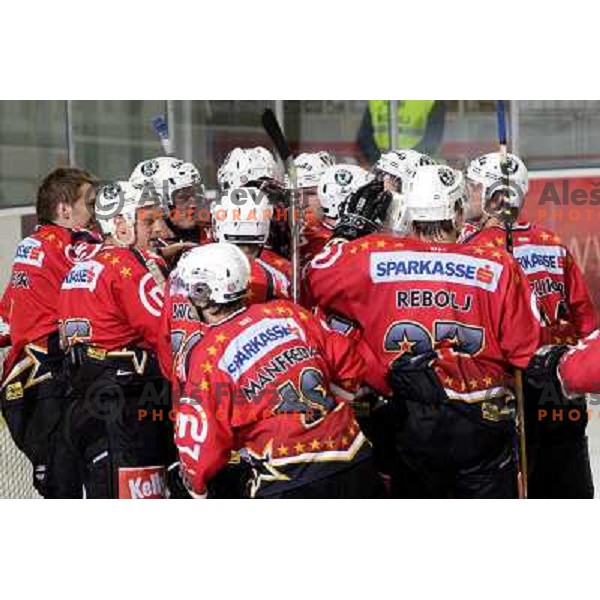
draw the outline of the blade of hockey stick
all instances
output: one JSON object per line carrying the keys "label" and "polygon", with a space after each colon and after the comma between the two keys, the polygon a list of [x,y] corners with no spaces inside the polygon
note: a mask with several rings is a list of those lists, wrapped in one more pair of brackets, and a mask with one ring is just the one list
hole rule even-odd
{"label": "blade of hockey stick", "polygon": [[279,155],[284,163],[287,162],[291,155],[289,145],[281,128],[274,113],[271,109],[265,109],[262,115],[262,124],[276,148]]}
{"label": "blade of hockey stick", "polygon": [[171,156],[173,152],[172,146],[169,134],[168,123],[164,115],[160,114],[153,117],[149,120],[154,131],[157,135],[161,143],[163,149],[167,156]]}

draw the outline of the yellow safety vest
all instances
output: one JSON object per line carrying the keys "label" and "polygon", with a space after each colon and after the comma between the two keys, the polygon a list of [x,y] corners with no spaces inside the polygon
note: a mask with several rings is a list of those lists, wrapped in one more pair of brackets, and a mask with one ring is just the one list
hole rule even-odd
{"label": "yellow safety vest", "polygon": [[[417,145],[424,136],[429,115],[435,102],[434,100],[405,100],[398,102],[397,122],[398,126],[398,144],[400,148],[411,148]],[[374,134],[375,142],[380,149],[390,149],[389,125],[389,100],[369,100],[369,106]]]}

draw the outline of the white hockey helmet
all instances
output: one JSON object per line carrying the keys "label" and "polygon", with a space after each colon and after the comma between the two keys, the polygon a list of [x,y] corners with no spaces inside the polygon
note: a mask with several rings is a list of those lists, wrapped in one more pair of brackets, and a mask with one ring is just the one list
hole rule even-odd
{"label": "white hockey helmet", "polygon": [[463,176],[461,172],[444,165],[427,165],[419,168],[415,175],[410,189],[405,198],[406,222],[407,224],[417,221],[431,222],[449,220],[456,222],[457,209],[464,206],[467,200]]}
{"label": "white hockey helmet", "polygon": [[328,168],[319,180],[318,189],[318,196],[324,215],[329,218],[336,219],[339,217],[339,209],[348,196],[370,181],[371,177],[367,171],[359,166],[350,164],[338,164]]}
{"label": "white hockey helmet", "polygon": [[262,147],[257,147],[249,149],[243,149],[238,147],[232,150],[227,156],[217,172],[217,177],[219,186],[222,191],[238,188],[250,182],[265,178],[273,179],[277,181],[282,181],[281,174],[276,161],[271,153],[266,149]]}
{"label": "white hockey helmet", "polygon": [[143,186],[146,190],[150,189],[161,195],[164,207],[173,208],[173,193],[188,187],[194,187],[203,197],[204,189],[199,171],[193,164],[173,157],[157,157],[139,163],[130,176],[130,181],[135,184]]}
{"label": "white hockey helmet", "polygon": [[[160,207],[160,198],[156,195],[145,193],[144,188],[127,181],[117,181],[103,186],[98,190],[95,201],[95,217],[104,235],[116,236],[117,228],[117,218],[122,216],[128,229],[127,240],[120,242],[124,245],[129,245],[135,243],[135,227],[138,208],[154,208],[158,211]],[[119,239],[114,241],[119,243]]]}
{"label": "white hockey helmet", "polygon": [[265,148],[260,146],[252,148],[248,150],[251,157],[253,170],[252,175],[253,179],[259,179],[264,177],[274,179],[278,181],[282,181],[281,173],[276,160],[271,152]]}
{"label": "white hockey helmet", "polygon": [[373,167],[373,173],[387,175],[402,182],[402,192],[406,193],[411,182],[415,175],[418,168],[422,166],[435,165],[436,163],[430,156],[411,149],[393,150],[383,153]]}
{"label": "white hockey helmet", "polygon": [[211,207],[213,234],[217,242],[227,242],[237,244],[266,244],[269,235],[272,209],[266,194],[257,188],[251,187],[237,189],[233,188],[224,193],[219,202],[215,202]]}
{"label": "white hockey helmet", "polygon": [[312,153],[302,153],[295,158],[294,162],[296,169],[298,189],[302,189],[316,187],[319,183],[320,179],[328,168],[336,164],[336,160],[334,156],[329,153],[324,151]]}
{"label": "white hockey helmet", "polygon": [[[476,158],[468,165],[466,176],[468,181],[482,184],[482,211],[489,216],[495,216],[496,211],[490,211],[490,207],[488,202],[497,191],[507,191],[505,200],[510,208],[519,212],[523,206],[525,196],[528,191],[528,171],[522,159],[511,153],[507,153],[506,168],[502,167],[502,156],[500,152],[494,152]],[[506,184],[508,180],[508,189]]]}
{"label": "white hockey helmet", "polygon": [[193,303],[203,306],[213,303],[220,304],[226,304],[241,299],[245,294],[248,286],[250,274],[250,264],[246,256],[237,246],[227,243],[212,243],[191,249],[180,262],[178,266],[178,274],[185,292]]}

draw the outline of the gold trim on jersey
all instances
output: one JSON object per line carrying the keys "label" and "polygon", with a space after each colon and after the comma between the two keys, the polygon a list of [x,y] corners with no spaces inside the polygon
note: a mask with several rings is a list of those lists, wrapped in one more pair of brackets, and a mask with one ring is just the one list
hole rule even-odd
{"label": "gold trim on jersey", "polygon": [[466,393],[461,393],[451,389],[445,388],[446,393],[449,399],[471,404],[479,403],[485,401],[496,400],[504,397],[509,401],[514,400],[514,393],[508,388],[500,386]]}

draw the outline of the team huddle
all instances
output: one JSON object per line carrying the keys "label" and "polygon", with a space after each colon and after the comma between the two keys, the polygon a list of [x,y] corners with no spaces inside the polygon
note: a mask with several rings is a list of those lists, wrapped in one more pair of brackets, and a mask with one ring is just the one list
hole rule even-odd
{"label": "team huddle", "polygon": [[[369,171],[353,164],[339,164],[328,152],[304,153],[294,159],[297,183],[287,178],[268,149],[233,149],[218,170],[218,194],[209,200],[199,170],[189,162],[165,156],[142,161],[125,180],[102,184],[86,170],[60,168],[47,175],[37,193],[38,228],[17,246],[10,280],[0,303],[0,346],[9,348],[4,363],[1,393],[2,413],[14,441],[33,465],[35,489],[46,498],[510,498],[524,496],[543,498],[588,498],[594,495],[586,430],[588,417],[585,393],[600,391],[598,321],[585,281],[570,252],[554,233],[519,218],[528,188],[528,171],[519,156],[493,153],[476,158],[463,173],[414,150],[386,151]],[[291,226],[293,210],[299,222],[298,234]]]}

